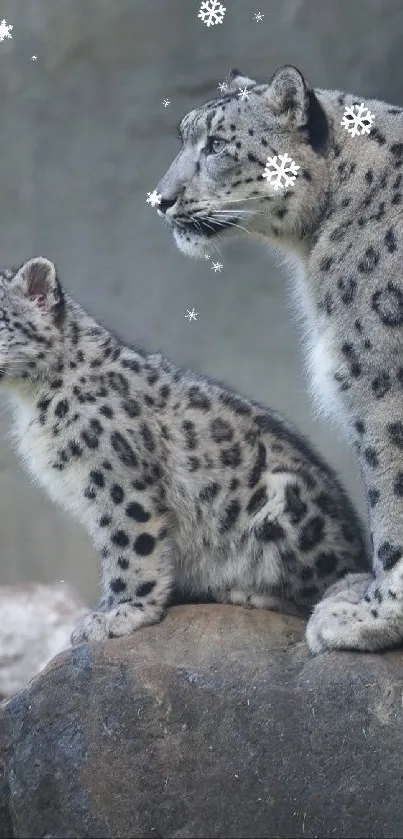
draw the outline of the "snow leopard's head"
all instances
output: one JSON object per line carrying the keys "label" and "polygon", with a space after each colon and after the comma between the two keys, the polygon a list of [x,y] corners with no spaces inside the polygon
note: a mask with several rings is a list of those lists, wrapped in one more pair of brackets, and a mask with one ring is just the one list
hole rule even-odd
{"label": "snow leopard's head", "polygon": [[[328,176],[326,156],[329,140],[329,126],[326,114],[316,95],[295,67],[285,66],[277,71],[269,84],[259,84],[234,69],[228,76],[226,93],[187,114],[180,123],[181,150],[156,188],[162,199],[157,209],[171,226],[177,245],[185,254],[202,257],[211,242],[225,235],[245,231],[265,235],[278,244],[301,237],[317,219],[326,199]],[[265,170],[274,173],[269,180],[265,177]],[[290,161],[300,168],[289,170]],[[284,175],[277,171],[279,167],[286,171]],[[269,165],[268,158],[275,158]]]}
{"label": "snow leopard's head", "polygon": [[47,365],[55,362],[57,354],[56,350],[61,347],[61,326],[64,320],[65,300],[53,263],[41,256],[29,260],[17,269],[0,270],[0,379],[2,383],[9,384],[18,380],[37,377]]}

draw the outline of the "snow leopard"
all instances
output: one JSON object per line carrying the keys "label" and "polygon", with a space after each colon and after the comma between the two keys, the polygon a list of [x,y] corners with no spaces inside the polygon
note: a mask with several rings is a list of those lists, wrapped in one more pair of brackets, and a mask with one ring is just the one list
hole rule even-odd
{"label": "snow leopard", "polygon": [[[287,65],[278,69],[268,83],[259,83],[236,70],[231,71],[225,93],[188,113],[180,123],[181,150],[156,189],[160,196],[159,213],[168,221],[181,252],[196,257],[228,235],[249,233],[288,255],[294,299],[304,322],[305,354],[312,392],[321,412],[339,423],[354,450],[363,481],[368,513],[368,534],[371,538],[372,572],[348,577],[327,592],[325,598],[314,608],[306,634],[313,653],[327,649],[384,650],[403,640],[403,109],[375,99],[366,100],[340,91],[313,88],[297,68]],[[285,153],[297,176],[292,179],[267,176],[283,162]]]}
{"label": "snow leopard", "polygon": [[329,585],[347,573],[369,567],[364,535],[356,512],[333,471],[311,445],[278,414],[201,375],[177,367],[160,354],[130,348],[88,314],[63,290],[54,263],[41,256],[0,274],[0,385],[9,396],[13,415],[12,431],[20,456],[32,475],[54,501],[75,515],[89,533],[101,559],[102,599],[73,632],[72,644],[127,635],[138,628],[161,620],[173,589],[187,596],[287,612],[307,613]]}

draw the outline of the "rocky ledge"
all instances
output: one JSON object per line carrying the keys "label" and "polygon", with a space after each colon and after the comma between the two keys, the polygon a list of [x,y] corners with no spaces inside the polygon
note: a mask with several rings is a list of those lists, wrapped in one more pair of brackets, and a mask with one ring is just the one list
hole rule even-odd
{"label": "rocky ledge", "polygon": [[160,625],[147,628],[128,638],[93,646],[84,645],[60,653],[29,685],[0,706],[0,837],[179,837],[398,837],[403,835],[403,799],[401,788],[403,655],[400,651],[381,655],[334,653],[310,658],[304,642],[304,622],[294,618],[222,605],[174,606]]}

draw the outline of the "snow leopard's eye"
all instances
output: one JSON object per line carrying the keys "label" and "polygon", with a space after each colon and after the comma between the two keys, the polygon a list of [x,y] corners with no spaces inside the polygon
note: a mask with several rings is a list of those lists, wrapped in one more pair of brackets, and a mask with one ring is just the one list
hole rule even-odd
{"label": "snow leopard's eye", "polygon": [[227,141],[223,139],[216,137],[208,137],[207,140],[206,145],[204,150],[206,154],[218,154],[225,148]]}

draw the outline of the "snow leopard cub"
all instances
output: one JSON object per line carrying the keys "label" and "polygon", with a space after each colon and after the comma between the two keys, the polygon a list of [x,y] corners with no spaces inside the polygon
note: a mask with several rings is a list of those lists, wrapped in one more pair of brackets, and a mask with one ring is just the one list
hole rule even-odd
{"label": "snow leopard cub", "polygon": [[10,394],[14,411],[14,430],[18,449],[29,470],[55,500],[75,514],[89,532],[101,557],[103,597],[96,611],[90,613],[72,635],[73,643],[125,635],[142,626],[160,620],[173,587],[194,596],[210,595],[217,600],[284,611],[309,610],[329,585],[349,570],[365,567],[366,553],[360,524],[351,504],[327,463],[275,413],[201,376],[179,369],[161,356],[126,347],[63,292],[53,264],[45,258],[32,258],[18,270],[0,274],[0,344],[1,382]]}

